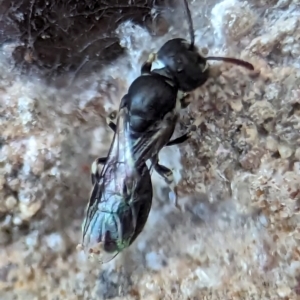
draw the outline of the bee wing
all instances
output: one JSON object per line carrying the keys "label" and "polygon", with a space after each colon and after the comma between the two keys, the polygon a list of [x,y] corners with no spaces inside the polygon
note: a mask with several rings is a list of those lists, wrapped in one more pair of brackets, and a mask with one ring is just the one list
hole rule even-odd
{"label": "bee wing", "polygon": [[161,120],[156,122],[147,129],[141,136],[137,138],[135,142],[132,146],[132,151],[136,161],[136,165],[148,159],[158,153],[163,146],[167,143],[172,135],[173,131],[173,126],[175,123],[170,124],[170,121]]}
{"label": "bee wing", "polygon": [[[82,245],[88,248],[90,253],[97,254],[97,258],[103,262],[107,262],[117,255],[120,250],[126,246],[127,241],[124,237],[123,219],[131,215],[127,212],[129,208],[125,208],[126,204],[124,193],[134,189],[135,183],[134,177],[135,171],[135,164],[133,159],[128,118],[127,109],[121,109],[117,121],[117,129],[112,142],[107,159],[92,189],[87,207],[85,219],[83,223],[83,236]],[[120,205],[124,205],[124,211],[119,212]],[[127,178],[134,179],[128,181]],[[133,221],[132,228],[135,226]],[[111,234],[110,229],[112,230],[113,234]]]}

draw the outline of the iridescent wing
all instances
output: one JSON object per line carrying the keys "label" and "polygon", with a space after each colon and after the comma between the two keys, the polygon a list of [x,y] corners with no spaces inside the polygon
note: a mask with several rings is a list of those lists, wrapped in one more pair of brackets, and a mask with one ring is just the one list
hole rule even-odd
{"label": "iridescent wing", "polygon": [[90,197],[86,212],[86,216],[83,225],[83,235],[82,246],[87,249],[92,254],[96,254],[98,259],[102,262],[106,262],[114,258],[120,251],[129,246],[131,238],[134,234],[137,220],[137,214],[130,204],[130,196],[134,190],[138,179],[137,177],[134,159],[132,153],[132,147],[129,132],[128,114],[126,108],[120,110],[117,120],[117,129],[112,142],[106,162],[101,172],[98,177],[98,181],[94,185]]}

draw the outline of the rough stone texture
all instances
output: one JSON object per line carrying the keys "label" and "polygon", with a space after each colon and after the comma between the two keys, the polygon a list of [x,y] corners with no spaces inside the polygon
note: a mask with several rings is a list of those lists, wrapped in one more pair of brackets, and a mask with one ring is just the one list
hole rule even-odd
{"label": "rough stone texture", "polygon": [[229,0],[219,3],[196,0],[191,5],[197,31],[196,43],[208,48],[211,55],[229,55],[246,59],[254,64],[256,71],[252,72],[227,64],[215,63],[211,78],[206,85],[193,93],[193,103],[184,111],[176,135],[183,131],[197,118],[200,124],[190,141],[182,146],[163,149],[160,161],[173,168],[179,184],[181,202],[185,207],[185,213],[178,212],[166,198],[166,194],[158,175],[153,173],[155,197],[151,213],[145,229],[130,248],[111,262],[102,266],[88,261],[83,253],[75,250],[80,241],[81,225],[90,189],[89,166],[95,157],[106,155],[113,133],[105,126],[104,117],[117,106],[128,85],[138,74],[139,63],[147,53],[156,49],[166,40],[176,34],[187,36],[186,26],[180,21],[181,31],[175,23],[166,36],[154,38],[144,29],[125,23],[116,30],[121,42],[130,50],[127,56],[102,72],[89,77],[81,76],[75,80],[67,78],[63,89],[46,86],[43,81],[35,77],[19,77],[8,62],[13,46],[5,44],[0,62],[1,136],[0,169],[0,299],[75,299],[141,299],[145,300],[176,299],[297,299],[300,294],[300,232],[299,228],[300,198],[300,73],[299,68],[300,46],[300,1],[252,1],[248,3]]}

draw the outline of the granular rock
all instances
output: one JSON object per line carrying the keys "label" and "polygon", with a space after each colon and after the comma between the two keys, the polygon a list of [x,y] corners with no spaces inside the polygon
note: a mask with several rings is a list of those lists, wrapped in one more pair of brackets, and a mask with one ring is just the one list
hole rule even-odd
{"label": "granular rock", "polygon": [[[0,298],[4,300],[97,299],[168,299],[172,300],[211,299],[296,299],[299,295],[300,250],[299,246],[300,190],[299,65],[297,53],[299,45],[299,1],[249,1],[225,0],[221,3],[196,1],[190,3],[196,30],[196,42],[209,49],[209,55],[228,55],[250,61],[256,68],[253,73],[238,66],[219,62],[212,63],[211,78],[191,95],[193,101],[183,113],[174,135],[182,134],[196,119],[199,125],[189,141],[179,146],[167,147],[160,153],[160,162],[173,169],[178,186],[181,204],[186,208],[184,213],[179,212],[168,199],[165,185],[157,174],[152,174],[155,197],[148,221],[143,231],[130,248],[105,265],[90,261],[76,247],[81,241],[81,227],[90,191],[90,165],[97,156],[106,156],[113,133],[105,124],[105,117],[118,107],[119,102],[131,82],[139,73],[137,62],[143,54],[154,51],[168,39],[176,35],[187,36],[187,25],[171,26],[165,35],[152,37],[147,30],[127,22],[117,27],[119,42],[129,47],[127,56],[117,59],[116,63],[92,75],[67,78],[56,87],[49,86],[38,77],[20,77],[18,71],[11,69],[8,47],[0,61],[1,74],[0,89],[1,132],[0,169]],[[215,6],[226,7],[227,14],[216,14]],[[26,61],[31,62],[31,54],[27,52]]]}

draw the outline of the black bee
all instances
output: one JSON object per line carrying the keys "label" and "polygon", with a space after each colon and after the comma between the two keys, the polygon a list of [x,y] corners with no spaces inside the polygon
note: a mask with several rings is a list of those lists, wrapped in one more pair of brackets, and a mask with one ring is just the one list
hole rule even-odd
{"label": "black bee", "polygon": [[[145,162],[150,160],[153,168],[163,177],[170,187],[171,191],[170,195],[178,208],[176,186],[174,182],[172,171],[159,163],[158,154],[163,147],[183,143],[197,127],[193,124],[185,134],[175,139],[171,140],[181,110],[189,105],[188,93],[204,84],[209,77],[209,69],[208,60],[221,60],[243,66],[250,70],[254,70],[253,66],[247,62],[233,58],[211,57],[203,57],[194,43],[194,29],[187,1],[184,0],[190,28],[191,42],[180,38],[169,40],[155,53],[150,54],[148,60],[141,66],[141,75],[133,81],[128,90],[127,94],[122,97],[117,116],[117,124],[109,119],[109,126],[115,133],[107,158],[98,158],[92,165],[91,179],[94,186],[91,195],[83,228],[83,246],[88,246],[93,253],[97,250],[97,245],[101,245],[101,249],[106,253],[115,255],[131,244],[142,230],[147,220],[151,206],[153,193],[150,172]],[[152,64],[157,59],[163,64],[162,68],[152,70]],[[102,171],[98,172],[98,165],[103,165]]]}

